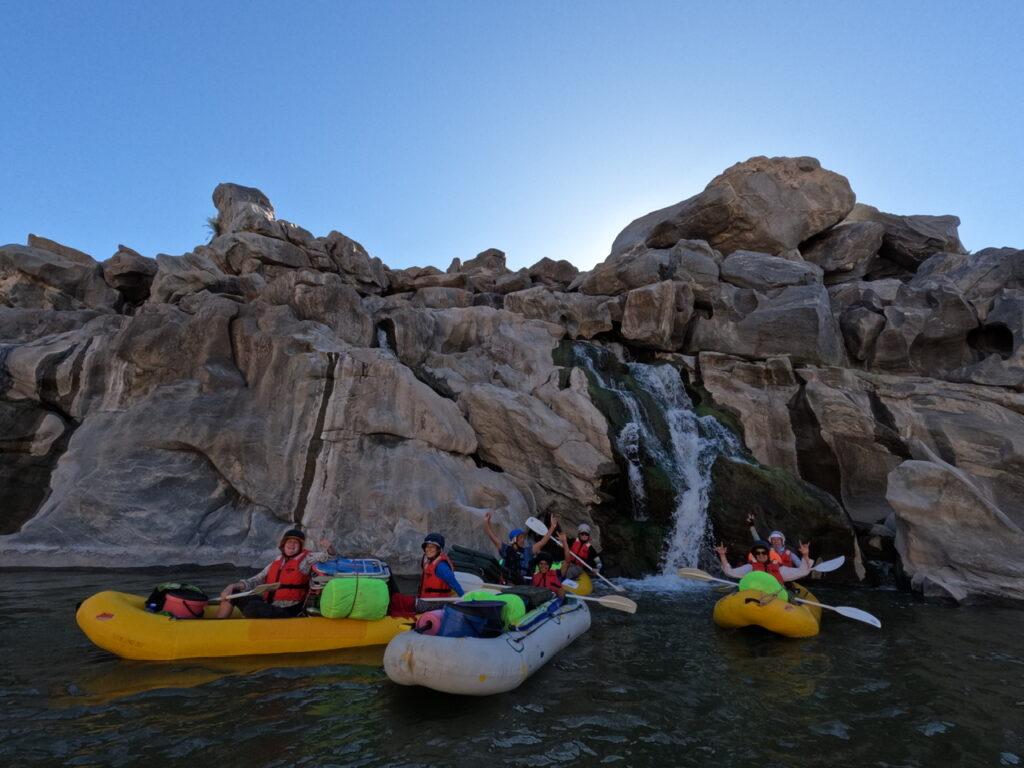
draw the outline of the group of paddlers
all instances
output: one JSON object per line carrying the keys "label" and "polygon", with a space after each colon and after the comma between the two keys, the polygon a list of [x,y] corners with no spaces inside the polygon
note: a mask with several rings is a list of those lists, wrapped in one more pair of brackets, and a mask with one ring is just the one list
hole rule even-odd
{"label": "group of paddlers", "polygon": [[727,547],[722,544],[716,545],[715,550],[719,557],[722,570],[729,577],[739,579],[751,572],[762,571],[774,576],[781,586],[785,586],[786,582],[792,581],[808,576],[812,566],[808,544],[801,542],[796,554],[786,546],[786,537],[781,531],[773,530],[765,541],[756,528],[754,515],[750,514],[747,518],[753,540],[747,556],[747,562],[738,566],[731,566],[727,559]]}
{"label": "group of paddlers", "polygon": [[[320,540],[321,551],[306,550],[306,534],[294,527],[283,534],[279,543],[280,555],[256,575],[228,584],[222,592],[217,618],[228,618],[236,606],[246,618],[286,618],[298,616],[304,608],[314,566],[338,556],[329,540]],[[577,526],[576,538],[570,543],[553,515],[546,534],[530,543],[526,529],[515,528],[503,543],[492,527],[490,511],[484,517],[485,531],[496,547],[504,584],[543,587],[558,595],[565,595],[564,580],[578,577],[585,566],[598,571],[601,566],[600,556],[592,544],[590,526],[584,523]],[[426,534],[421,546],[423,551],[419,584],[416,595],[391,594],[395,614],[410,614],[416,611],[415,600],[464,595],[464,590],[456,577],[455,568],[445,550],[445,537],[437,532]],[[277,588],[262,593],[234,598],[235,594],[252,591],[267,584],[278,584]],[[554,539],[560,543],[560,558],[551,552],[549,545]]]}

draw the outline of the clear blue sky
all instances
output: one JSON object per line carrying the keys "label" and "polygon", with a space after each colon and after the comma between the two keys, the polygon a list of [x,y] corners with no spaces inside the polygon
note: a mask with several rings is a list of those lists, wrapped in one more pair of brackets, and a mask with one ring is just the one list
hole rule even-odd
{"label": "clear blue sky", "polygon": [[504,250],[515,268],[545,257],[568,259],[586,269],[604,257],[616,232],[637,216],[697,193],[723,168],[754,155],[812,155],[849,178],[859,200],[896,213],[958,214],[967,248],[1024,244],[1024,75],[1024,3],[854,2],[533,2],[57,3],[7,0],[0,7],[0,243],[23,242],[28,231],[51,237],[105,260],[123,242],[146,255],[182,253],[205,241],[212,189],[222,180],[260,187],[274,202],[278,215],[321,235],[338,228],[393,267],[447,263],[493,246]]}

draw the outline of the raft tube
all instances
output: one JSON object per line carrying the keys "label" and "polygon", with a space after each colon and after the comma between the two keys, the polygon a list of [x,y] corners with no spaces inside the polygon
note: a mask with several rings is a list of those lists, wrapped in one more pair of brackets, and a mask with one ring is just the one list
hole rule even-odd
{"label": "raft tube", "polygon": [[305,617],[281,619],[244,619],[236,609],[231,619],[215,620],[216,607],[208,607],[203,619],[181,620],[144,610],[145,597],[113,591],[103,591],[85,600],[76,611],[76,621],[81,629],[92,642],[101,648],[125,659],[161,661],[194,658],[211,658],[324,651],[386,644],[395,636],[412,626],[411,620],[388,617],[375,621]]}
{"label": "raft tube", "polygon": [[552,608],[547,616],[539,620],[530,618],[538,612],[527,614],[520,626],[495,638],[441,637],[409,632],[397,636],[388,644],[384,657],[384,669],[390,679],[398,684],[412,686],[417,685],[448,693],[478,696],[497,694],[515,689],[560,651],[589,629],[591,619],[586,603],[569,597],[562,605],[547,603],[543,608]]}
{"label": "raft tube", "polygon": [[[725,628],[740,628],[750,626],[759,626],[777,634],[793,638],[803,638],[817,636],[820,627],[821,609],[813,606],[783,601],[758,590],[750,589],[734,593],[720,599],[714,607],[713,620],[719,626]],[[789,588],[796,593],[799,598],[816,601],[814,595],[800,585],[790,584]]]}

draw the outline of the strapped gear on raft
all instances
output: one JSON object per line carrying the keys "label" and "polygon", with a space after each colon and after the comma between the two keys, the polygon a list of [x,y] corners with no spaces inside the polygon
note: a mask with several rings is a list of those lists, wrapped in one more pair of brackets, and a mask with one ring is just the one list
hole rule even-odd
{"label": "strapped gear on raft", "polygon": [[424,550],[427,544],[435,544],[439,549],[444,550],[445,546],[445,539],[443,535],[438,533],[429,533],[424,539],[420,547]]}

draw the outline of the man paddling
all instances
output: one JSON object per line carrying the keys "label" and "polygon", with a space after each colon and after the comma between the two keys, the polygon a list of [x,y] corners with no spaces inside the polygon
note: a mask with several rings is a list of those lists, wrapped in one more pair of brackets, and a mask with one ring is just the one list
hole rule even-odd
{"label": "man paddling", "polygon": [[[234,607],[238,607],[246,618],[285,618],[297,616],[304,607],[313,565],[330,559],[336,555],[333,546],[325,539],[319,543],[326,548],[321,552],[310,552],[304,548],[306,534],[294,527],[283,534],[279,544],[281,555],[256,575],[228,585],[221,593],[221,600],[216,618],[224,619],[230,616]],[[281,587],[258,596],[253,595],[233,601],[226,599],[236,592],[250,591],[261,584],[279,583]]]}

